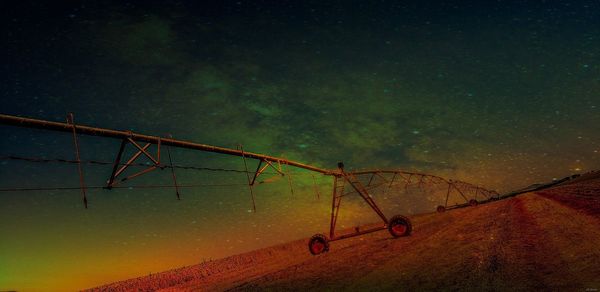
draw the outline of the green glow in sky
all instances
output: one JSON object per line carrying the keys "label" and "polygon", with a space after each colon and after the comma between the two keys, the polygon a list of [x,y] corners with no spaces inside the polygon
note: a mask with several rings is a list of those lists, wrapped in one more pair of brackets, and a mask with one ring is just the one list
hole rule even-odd
{"label": "green glow in sky", "polygon": [[[328,169],[343,161],[349,169],[394,168],[425,172],[468,181],[502,192],[600,167],[600,23],[598,3],[587,1],[536,4],[446,3],[442,5],[381,2],[337,5],[306,1],[296,5],[285,2],[265,6],[242,1],[213,6],[180,2],[172,4],[51,4],[27,3],[7,9],[9,16],[2,18],[2,83],[0,87],[2,113],[64,122],[66,112],[74,112],[77,123],[165,136],[231,148],[241,143],[247,151],[282,156]],[[326,177],[316,177],[323,198],[316,201],[310,174],[301,172],[294,179],[295,192],[292,196],[285,178],[256,187],[258,212],[252,215],[247,186],[182,190],[183,200],[177,202],[173,190],[90,190],[90,210],[82,209],[79,192],[0,193],[0,290],[74,290],[164,270],[308,236],[327,230],[331,180]],[[73,159],[72,142],[69,135],[0,126],[0,154]],[[5,187],[78,185],[76,168],[71,165],[43,165],[0,160],[0,186]],[[210,167],[243,169],[242,159],[173,149],[175,162]],[[81,140],[82,159],[113,160],[120,142],[84,136]],[[178,173],[181,183],[245,183],[245,175],[182,171]],[[88,166],[85,170],[88,185],[103,184],[111,169]],[[348,226],[377,218],[354,207],[348,209]],[[170,183],[168,171],[157,171],[138,181]]]}

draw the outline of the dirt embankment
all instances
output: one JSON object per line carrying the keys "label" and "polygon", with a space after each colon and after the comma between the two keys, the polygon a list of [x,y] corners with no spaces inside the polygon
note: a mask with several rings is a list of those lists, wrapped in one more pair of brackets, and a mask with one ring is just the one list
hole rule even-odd
{"label": "dirt embankment", "polygon": [[316,290],[387,291],[410,290],[507,290],[580,291],[600,289],[600,209],[597,205],[600,197],[600,180],[594,180],[561,186],[538,193],[530,193],[491,203],[439,213],[427,214],[413,217],[413,234],[409,237],[394,239],[385,231],[332,243],[330,252],[317,256],[309,255],[305,240],[289,243],[215,261],[171,271],[152,276],[129,280],[102,287],[99,290],[150,290],[179,291],[226,290],[242,291],[255,290]]}

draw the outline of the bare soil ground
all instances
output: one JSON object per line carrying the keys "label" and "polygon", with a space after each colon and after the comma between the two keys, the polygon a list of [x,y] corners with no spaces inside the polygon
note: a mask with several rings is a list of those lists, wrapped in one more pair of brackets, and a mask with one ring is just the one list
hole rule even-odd
{"label": "bare soil ground", "polygon": [[329,253],[313,256],[308,253],[306,240],[292,242],[189,267],[169,271],[159,274],[115,283],[93,289],[103,291],[217,291],[228,290],[235,291],[282,290],[355,291],[489,290],[532,291],[600,291],[600,177],[589,177],[537,193],[530,193],[486,204],[439,213],[426,214],[413,217],[413,234],[409,237],[394,239],[385,231],[332,243]]}

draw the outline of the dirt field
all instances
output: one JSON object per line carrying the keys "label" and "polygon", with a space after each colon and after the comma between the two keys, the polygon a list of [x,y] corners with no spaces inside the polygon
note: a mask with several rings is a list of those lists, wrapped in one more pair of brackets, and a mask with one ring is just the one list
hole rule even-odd
{"label": "dirt field", "polygon": [[139,290],[188,291],[221,290],[246,291],[261,290],[390,291],[440,290],[581,291],[600,291],[600,178],[590,177],[536,193],[528,193],[516,197],[471,207],[413,217],[413,234],[409,237],[393,239],[386,230],[361,237],[332,243],[330,252],[312,257],[308,252],[305,240],[293,242],[194,266],[166,272],[148,277],[128,280],[97,288],[106,291]]}

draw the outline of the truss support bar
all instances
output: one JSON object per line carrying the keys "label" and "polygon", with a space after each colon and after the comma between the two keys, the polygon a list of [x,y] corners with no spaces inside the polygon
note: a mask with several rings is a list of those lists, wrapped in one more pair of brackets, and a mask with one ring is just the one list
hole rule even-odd
{"label": "truss support bar", "polygon": [[286,168],[287,171],[288,169],[288,172],[286,176],[287,176],[288,182],[290,189],[292,197],[294,194],[294,192],[292,180],[292,175],[289,173],[289,168]]}
{"label": "truss support bar", "polygon": [[[142,153],[142,151],[138,151],[122,166],[118,169],[114,176],[115,178],[118,176],[130,166]],[[141,149],[146,149],[152,144],[148,143]]]}
{"label": "truss support bar", "polygon": [[386,229],[387,228],[385,225],[379,227],[362,230],[361,230],[357,232],[346,234],[341,235],[336,237],[332,237],[329,241],[333,241],[340,240],[352,237],[366,234],[375,232]]}
{"label": "truss support bar", "polygon": [[171,171],[173,181],[176,193],[177,200],[180,200],[180,196],[179,189],[177,182],[177,180],[174,167],[173,168],[173,163],[172,158],[169,147],[166,147]]}
{"label": "truss support bar", "polygon": [[331,220],[330,221],[330,238],[335,238],[335,227],[336,225],[342,198],[344,190],[345,180],[340,176],[335,176],[334,179],[332,198]]}
{"label": "truss support bar", "polygon": [[387,178],[382,175],[381,173],[377,172],[374,174],[381,178],[381,180],[385,183],[389,182],[388,181]]}
{"label": "truss support bar", "polygon": [[320,195],[321,195],[317,184],[316,179],[314,175],[310,175],[312,176],[314,188],[317,199],[318,200],[320,200]]}
{"label": "truss support bar", "polygon": [[388,222],[388,219],[379,208],[368,192],[356,177],[351,173],[345,173],[343,167],[343,163],[338,163],[339,170],[341,174],[344,178],[357,192],[363,199],[377,214],[383,221],[387,226]]}
{"label": "truss support bar", "polygon": [[119,167],[119,164],[126,145],[127,141],[126,139],[123,139],[120,145],[119,151],[115,160],[111,174],[111,175],[107,183],[107,188],[109,189],[111,188],[113,183],[116,176],[117,171]]}
{"label": "truss support bar", "polygon": [[242,154],[241,156],[243,160],[249,188],[251,196],[252,202],[253,212],[256,212],[255,195],[254,197],[253,188],[253,181],[251,181],[247,165],[246,156],[245,158],[243,147],[242,145],[239,145],[239,148]]}
{"label": "truss support bar", "polygon": [[261,168],[262,162],[264,161],[260,160],[257,166],[256,170],[252,179],[251,182],[249,182],[250,185],[254,185],[256,180],[259,175],[263,173],[265,169],[270,165],[266,164]]}
{"label": "truss support bar", "polygon": [[[156,165],[160,164],[159,163],[159,161],[157,160],[149,154],[146,150],[151,143],[146,144],[146,146],[144,147],[139,146],[133,139],[129,138],[127,138],[130,143],[148,158]],[[160,152],[160,138],[159,138],[157,143],[158,147],[158,153],[161,153]],[[159,157],[160,154],[158,154]]]}
{"label": "truss support bar", "polygon": [[86,189],[83,175],[83,171],[81,163],[79,148],[77,136],[76,126],[74,123],[74,117],[73,113],[69,113],[67,116],[67,123],[71,125],[72,131],[75,150],[75,154],[78,168],[80,187],[82,194],[82,198],[84,205],[84,206],[87,210],[88,206],[88,205],[86,193]]}
{"label": "truss support bar", "polygon": [[156,169],[158,167],[156,166],[152,166],[148,168],[136,173],[122,179],[120,180],[123,181],[129,180],[147,173]]}
{"label": "truss support bar", "polygon": [[387,218],[379,208],[374,201],[363,187],[359,185],[358,186],[359,182],[352,182],[349,178],[345,176],[345,178],[350,184],[358,193],[363,199],[377,214],[385,223],[385,224],[389,223]]}
{"label": "truss support bar", "polygon": [[457,187],[456,186],[452,181],[451,183],[452,187],[458,191],[460,195],[464,198],[467,203],[469,200],[459,188]]}
{"label": "truss support bar", "polygon": [[367,184],[367,188],[369,186],[371,186],[371,184],[376,174],[377,173],[373,173],[370,178]]}
{"label": "truss support bar", "polygon": [[450,184],[448,184],[448,188],[445,202],[444,207],[446,207],[447,209],[448,205],[449,196],[450,194],[452,185]]}
{"label": "truss support bar", "polygon": [[[267,160],[262,160],[271,167],[282,176],[286,175],[279,169],[272,164],[273,163]],[[278,165],[281,166],[281,164]]]}

